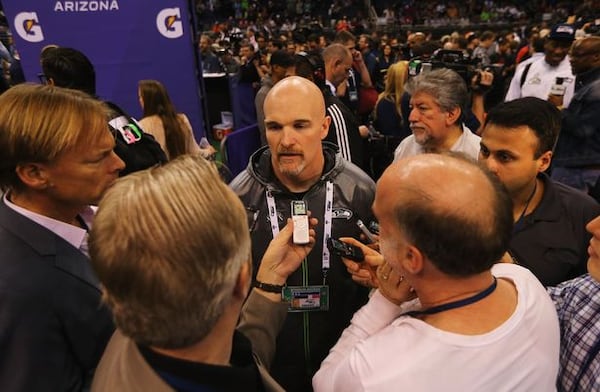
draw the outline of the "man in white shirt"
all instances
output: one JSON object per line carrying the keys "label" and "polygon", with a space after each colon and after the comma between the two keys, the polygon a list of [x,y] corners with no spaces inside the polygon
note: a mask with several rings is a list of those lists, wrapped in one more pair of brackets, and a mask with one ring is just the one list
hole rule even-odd
{"label": "man in white shirt", "polygon": [[397,148],[395,152],[395,160],[424,153],[437,153],[445,151],[451,151],[462,152],[474,159],[478,158],[480,138],[463,125],[462,121],[464,109],[468,99],[468,92],[466,84],[460,75],[449,69],[437,69],[426,73],[422,73],[409,81],[404,90],[411,95],[410,102],[411,109],[408,119],[412,133],[412,135],[404,139]]}
{"label": "man in white shirt", "polygon": [[528,270],[513,264],[495,264],[506,250],[511,236],[512,212],[508,193],[491,174],[464,157],[435,154],[424,154],[396,162],[386,170],[378,183],[373,209],[380,224],[380,254],[352,239],[343,240],[362,248],[366,260],[360,264],[344,259],[347,268],[354,274],[366,270],[371,284],[380,287],[357,313],[312,380],[315,391],[394,391],[403,390],[426,391],[446,390],[457,391],[554,391],[559,358],[559,328],[555,307],[542,285]]}
{"label": "man in white shirt", "polygon": [[530,96],[546,99],[551,95],[551,88],[559,81],[564,87],[561,92],[563,94],[563,106],[568,106],[574,94],[575,78],[572,72],[567,54],[572,43],[575,37],[575,28],[568,24],[559,24],[554,26],[546,38],[544,46],[544,58],[539,58],[524,66],[517,68],[505,97],[505,101],[510,101],[519,98]]}

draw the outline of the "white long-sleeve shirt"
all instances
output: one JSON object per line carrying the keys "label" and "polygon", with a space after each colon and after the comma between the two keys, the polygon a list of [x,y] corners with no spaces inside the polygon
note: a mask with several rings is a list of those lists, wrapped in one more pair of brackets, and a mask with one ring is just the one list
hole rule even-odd
{"label": "white long-sleeve shirt", "polygon": [[330,352],[313,379],[314,391],[554,391],[559,361],[559,326],[554,306],[546,291],[536,278],[525,268],[510,264],[497,264],[491,271],[498,278],[504,278],[514,281],[518,294],[518,304],[512,316],[499,327],[488,333],[477,335],[463,335],[440,330],[416,318],[399,315],[415,305],[415,301],[408,306],[398,307],[376,292],[367,304],[355,314],[350,325]]}

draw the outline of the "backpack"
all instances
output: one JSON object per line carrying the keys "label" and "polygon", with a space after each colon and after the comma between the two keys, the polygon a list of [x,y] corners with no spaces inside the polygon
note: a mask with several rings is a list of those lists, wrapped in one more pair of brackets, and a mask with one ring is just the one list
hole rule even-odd
{"label": "backpack", "polygon": [[168,162],[167,158],[159,143],[155,140],[153,136],[144,132],[137,121],[124,112],[120,107],[109,101],[104,102],[111,110],[111,115],[108,123],[111,131],[115,137],[116,145],[114,149],[115,153],[123,160],[126,166],[120,173],[121,176]]}

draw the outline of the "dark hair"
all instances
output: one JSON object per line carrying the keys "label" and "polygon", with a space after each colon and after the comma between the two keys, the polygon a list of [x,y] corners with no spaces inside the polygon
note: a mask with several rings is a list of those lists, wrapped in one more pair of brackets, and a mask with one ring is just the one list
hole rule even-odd
{"label": "dark hair", "polygon": [[338,43],[345,44],[349,41],[351,40],[355,42],[356,42],[356,37],[350,32],[346,30],[342,30],[336,33],[334,40],[334,43]]}
{"label": "dark hair", "polygon": [[138,84],[139,90],[143,103],[143,116],[146,117],[154,115],[158,115],[163,123],[166,147],[170,160],[186,153],[186,144],[187,134],[179,117],[171,101],[167,91],[163,84],[155,80],[141,80]]}
{"label": "dark hair", "polygon": [[535,154],[535,159],[547,151],[552,151],[556,143],[561,126],[561,118],[559,110],[553,105],[547,101],[536,97],[526,97],[502,103],[493,108],[488,114],[485,121],[484,127],[490,124],[505,128],[515,128],[521,126],[526,126],[532,130],[538,139],[538,147]]}
{"label": "dark hair", "polygon": [[282,41],[278,39],[272,39],[271,41],[272,45],[280,50],[284,48],[284,45]]}
{"label": "dark hair", "polygon": [[57,47],[44,52],[41,58],[41,64],[43,72],[47,79],[51,79],[56,86],[79,90],[95,96],[96,92],[96,80],[94,67],[88,58],[81,52],[72,48]]}
{"label": "dark hair", "polygon": [[480,41],[484,41],[488,40],[493,39],[497,36],[496,35],[494,32],[487,30],[480,35]]}
{"label": "dark hair", "polygon": [[319,51],[312,51],[308,52],[299,52],[294,55],[295,69],[296,75],[313,81],[322,91],[326,87],[324,65],[323,59]]}
{"label": "dark hair", "polygon": [[418,196],[395,207],[396,223],[405,236],[417,248],[442,272],[448,275],[458,277],[466,277],[486,271],[499,261],[506,251],[512,236],[513,221],[512,202],[505,188],[495,176],[482,166],[465,157],[450,153],[445,155],[451,155],[479,167],[489,183],[487,193],[491,199],[487,218],[476,213],[465,213],[464,209],[435,206]]}

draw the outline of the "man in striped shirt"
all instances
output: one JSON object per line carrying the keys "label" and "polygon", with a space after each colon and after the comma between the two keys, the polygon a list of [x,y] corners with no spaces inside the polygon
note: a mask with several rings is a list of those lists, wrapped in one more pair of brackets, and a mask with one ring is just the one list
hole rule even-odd
{"label": "man in striped shirt", "polygon": [[338,146],[341,154],[344,158],[352,162],[366,171],[368,171],[365,161],[365,139],[368,135],[368,129],[365,125],[360,125],[359,121],[353,113],[336,95],[336,90],[339,85],[346,80],[352,67],[352,55],[348,49],[343,45],[339,44],[333,44],[324,49],[322,54],[324,63],[326,85],[324,91],[327,115],[331,117],[331,122],[328,134],[325,140],[332,142]]}

